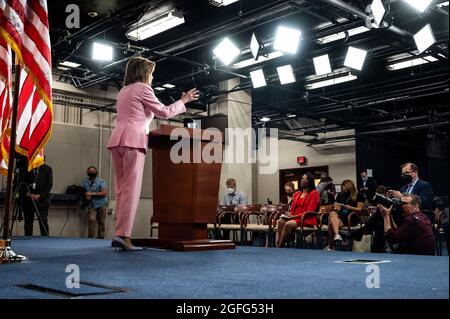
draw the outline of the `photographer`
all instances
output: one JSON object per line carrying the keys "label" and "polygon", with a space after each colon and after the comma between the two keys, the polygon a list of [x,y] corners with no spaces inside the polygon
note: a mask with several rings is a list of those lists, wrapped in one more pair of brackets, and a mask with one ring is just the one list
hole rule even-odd
{"label": "photographer", "polygon": [[[402,195],[402,193],[418,195],[421,200],[423,210],[429,210],[432,208],[433,190],[431,185],[427,182],[419,179],[419,170],[418,166],[412,163],[406,163],[401,166],[401,177],[406,184],[400,188],[400,191],[388,190],[387,195],[395,201],[399,202]],[[379,212],[377,212],[368,219],[363,227],[357,230],[351,234],[351,238],[359,241],[365,232],[375,232],[373,243],[372,252],[384,252],[385,240],[383,233],[383,219]],[[393,208],[392,215],[397,225],[401,225],[403,218],[400,205],[396,205],[399,206]],[[377,203],[372,197],[371,202]]]}
{"label": "photographer", "polygon": [[386,240],[388,241],[390,245],[399,244],[395,252],[398,253],[410,254],[429,255],[434,255],[435,249],[435,240],[431,223],[427,217],[420,212],[420,199],[417,195],[409,194],[403,194],[401,197],[401,208],[404,219],[401,225],[397,227],[391,215],[392,207],[388,208],[379,204],[378,207],[380,210],[384,223],[384,231]]}
{"label": "photographer", "polygon": [[49,236],[48,213],[50,202],[50,194],[53,184],[53,172],[51,167],[45,163],[38,167],[27,172],[26,159],[19,164],[20,160],[18,160],[17,165],[20,171],[19,176],[21,176],[23,181],[21,191],[24,196],[23,208],[24,214],[25,224],[24,226],[25,236],[33,236],[33,226],[36,213],[39,222],[40,232],[41,236]]}
{"label": "photographer", "polygon": [[87,170],[87,177],[83,180],[82,185],[85,190],[85,202],[88,208],[88,216],[89,220],[88,225],[88,238],[95,238],[96,224],[98,224],[98,228],[97,239],[104,239],[105,233],[105,223],[107,208],[107,202],[108,204],[107,195],[106,182],[98,176],[96,167],[90,166]]}

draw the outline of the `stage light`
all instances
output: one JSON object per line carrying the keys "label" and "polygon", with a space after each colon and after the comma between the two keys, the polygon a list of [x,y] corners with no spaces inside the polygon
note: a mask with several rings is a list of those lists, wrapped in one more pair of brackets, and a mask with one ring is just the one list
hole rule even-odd
{"label": "stage light", "polygon": [[333,75],[330,79],[330,77],[321,78],[314,82],[307,83],[305,86],[306,89],[311,90],[334,85],[347,82],[352,81],[357,79],[357,76],[354,75],[350,72],[346,72],[341,74]]}
{"label": "stage light", "polygon": [[71,68],[76,68],[80,66],[81,66],[81,64],[73,62],[67,61],[65,61],[59,64],[62,66],[63,66]]}
{"label": "stage light", "polygon": [[328,54],[326,54],[321,56],[313,58],[314,68],[315,66],[316,75],[320,76],[321,75],[327,74],[332,72]]}
{"label": "stage light", "polygon": [[258,60],[256,60],[253,58],[236,63],[232,66],[235,68],[242,68],[262,63],[285,55],[283,53],[279,51],[269,53],[267,56],[260,56]]}
{"label": "stage light", "polygon": [[233,43],[229,38],[225,38],[213,51],[216,56],[226,65],[229,65],[233,60],[239,56],[241,52]]}
{"label": "stage light", "polygon": [[296,81],[294,73],[291,65],[284,65],[286,66],[278,67],[277,70],[279,76],[280,82],[283,85],[295,82]]}
{"label": "stage light", "polygon": [[379,27],[381,24],[383,19],[386,12],[385,8],[381,0],[375,0],[372,2],[371,9],[372,13],[374,17],[375,22]]}
{"label": "stage light", "polygon": [[98,43],[99,42],[94,42],[93,44],[93,48],[92,59],[102,61],[112,61],[113,57],[113,48],[110,46]]}
{"label": "stage light", "polygon": [[253,86],[255,89],[258,88],[263,87],[267,85],[264,73],[262,69],[261,69],[254,71],[250,72],[250,74]]}
{"label": "stage light", "polygon": [[[334,34],[316,39],[315,42],[319,44],[325,44],[346,38],[346,32],[340,32]],[[348,35],[349,37],[370,31],[370,29],[364,26],[360,26],[362,27],[359,27],[347,30]]]}
{"label": "stage light", "polygon": [[416,9],[420,12],[423,13],[428,7],[432,2],[432,0],[403,0],[407,3]]}
{"label": "stage light", "polygon": [[175,88],[175,85],[169,84],[164,84],[163,87],[168,89],[172,89]]}
{"label": "stage light", "polygon": [[186,22],[183,16],[179,11],[173,10],[157,17],[147,20],[145,16],[133,27],[126,33],[126,37],[134,41],[138,41],[146,39],[155,35],[163,32],[175,27]]}
{"label": "stage light", "polygon": [[288,118],[295,118],[298,117],[294,114],[290,114],[290,113],[285,116]]}
{"label": "stage light", "polygon": [[267,117],[263,117],[259,120],[262,122],[268,122],[272,119],[268,117]]}
{"label": "stage light", "polygon": [[161,92],[166,90],[166,88],[162,87],[155,87],[156,92],[157,91],[160,91]]}
{"label": "stage light", "polygon": [[440,8],[446,7],[444,6],[449,6],[449,1],[447,1],[443,2],[436,5]]}
{"label": "stage light", "polygon": [[435,62],[439,60],[431,56],[425,56],[421,58],[416,58],[408,60],[405,60],[400,62],[390,61],[390,64],[387,65],[387,69],[390,71],[393,71],[412,67],[420,65]]}
{"label": "stage light", "polygon": [[345,66],[361,71],[365,60],[367,55],[367,51],[355,48],[356,47],[349,47],[344,64]]}
{"label": "stage light", "polygon": [[274,44],[274,49],[280,51],[287,53],[294,54],[297,52],[301,36],[301,31],[296,29],[289,28],[282,26],[278,27]]}
{"label": "stage light", "polygon": [[259,41],[256,37],[255,33],[253,33],[250,45],[250,49],[255,60],[258,60],[259,55],[262,48],[262,46]]}
{"label": "stage light", "polygon": [[428,49],[428,48],[436,42],[432,29],[429,23],[427,25],[414,35],[414,39],[419,53],[421,53]]}

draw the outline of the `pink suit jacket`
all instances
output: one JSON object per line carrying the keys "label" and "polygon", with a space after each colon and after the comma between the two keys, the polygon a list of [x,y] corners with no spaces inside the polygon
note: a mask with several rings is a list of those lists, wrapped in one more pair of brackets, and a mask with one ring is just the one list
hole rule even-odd
{"label": "pink suit jacket", "polygon": [[120,146],[143,149],[146,153],[148,145],[148,141],[149,127],[151,122],[156,115],[159,118],[166,119],[170,118],[186,111],[184,103],[180,100],[168,106],[159,102],[155,95],[153,90],[150,85],[138,82],[126,86],[119,92],[117,100],[117,119],[116,126],[108,142],[107,147],[109,149]]}

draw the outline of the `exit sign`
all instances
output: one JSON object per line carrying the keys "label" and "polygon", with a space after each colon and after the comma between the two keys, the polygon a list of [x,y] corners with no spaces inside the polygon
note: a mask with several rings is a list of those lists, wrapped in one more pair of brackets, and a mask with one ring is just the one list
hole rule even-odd
{"label": "exit sign", "polygon": [[301,156],[297,157],[297,163],[301,165],[302,165],[306,164],[306,157],[304,156]]}

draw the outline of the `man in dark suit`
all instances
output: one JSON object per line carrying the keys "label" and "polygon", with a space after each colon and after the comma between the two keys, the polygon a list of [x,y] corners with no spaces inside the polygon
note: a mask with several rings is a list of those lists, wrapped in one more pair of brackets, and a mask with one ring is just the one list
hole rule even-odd
{"label": "man in dark suit", "polygon": [[37,168],[25,173],[25,181],[26,185],[25,189],[24,212],[25,226],[24,224],[25,236],[33,236],[33,226],[36,213],[39,223],[41,236],[49,236],[48,215],[48,211],[50,203],[50,193],[53,183],[53,173],[51,167],[44,163]]}
{"label": "man in dark suit", "polygon": [[401,198],[402,194],[412,194],[420,196],[422,209],[428,211],[432,210],[432,202],[434,194],[431,184],[425,181],[419,179],[419,170],[417,165],[413,163],[407,163],[402,166],[402,172],[401,176],[405,183],[404,187],[401,187],[400,191],[391,190],[387,191],[389,196],[397,198]]}
{"label": "man in dark suit", "polygon": [[369,201],[374,197],[377,186],[376,182],[372,177],[368,177],[368,175],[367,170],[362,170],[360,174],[361,177],[358,182],[358,188],[359,192],[363,195],[365,200]]}
{"label": "man in dark suit", "polygon": [[[417,165],[413,163],[406,163],[401,166],[402,171],[401,176],[405,183],[400,189],[400,191],[392,190],[388,190],[388,197],[401,199],[402,194],[412,194],[420,197],[422,204],[422,212],[428,216],[427,211],[432,209],[433,190],[431,184],[425,181],[419,179],[419,169]],[[362,228],[352,233],[351,237],[356,240],[361,240],[364,233],[374,231],[375,233],[372,250],[374,252],[383,252],[385,243],[384,230],[384,221],[379,211],[378,211],[370,217]],[[392,216],[396,224],[400,225],[403,220],[401,209],[394,209],[392,212]]]}

